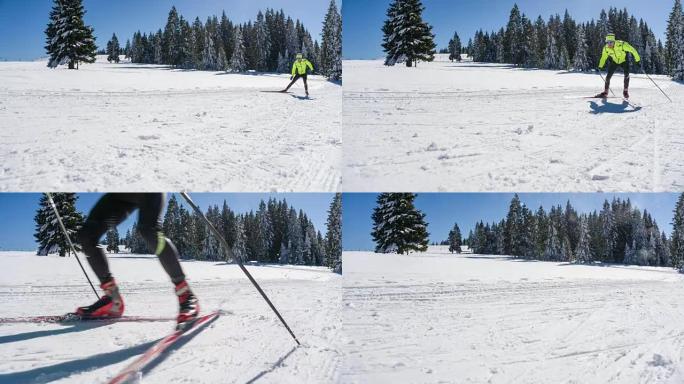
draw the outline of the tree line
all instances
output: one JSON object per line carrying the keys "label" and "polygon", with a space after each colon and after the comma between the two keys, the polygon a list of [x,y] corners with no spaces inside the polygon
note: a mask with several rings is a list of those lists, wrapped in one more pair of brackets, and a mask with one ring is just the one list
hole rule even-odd
{"label": "tree line", "polygon": [[[266,201],[261,201],[257,210],[242,214],[238,214],[231,210],[225,200],[221,207],[215,205],[208,207],[205,215],[222,234],[231,248],[233,256],[245,260],[270,263],[327,266],[341,273],[341,195],[336,193],[328,211],[327,232],[325,236],[316,228],[305,212],[289,205],[285,199],[279,201],[273,198]],[[173,194],[168,202],[162,225],[164,234],[173,241],[183,259],[232,261],[221,248],[219,242],[209,231],[200,215],[183,207]],[[57,253],[64,257],[68,251],[68,245],[44,194],[35,217],[36,225],[35,238],[39,244],[38,255]],[[129,252],[144,254],[151,253],[138,231],[137,222],[121,237],[116,227],[110,228],[101,243],[110,252],[119,253],[119,245],[124,245]],[[74,193],[55,193],[54,199],[72,240],[86,217],[75,209],[77,197]]]}
{"label": "tree line", "polygon": [[[321,44],[315,40],[301,22],[285,15],[283,10],[268,9],[264,12],[259,11],[255,20],[240,24],[234,24],[223,11],[221,17],[211,16],[203,23],[198,17],[192,23],[179,14],[175,6],[170,10],[165,28],[155,32],[147,33],[136,32],[127,42],[122,52],[134,63],[169,65],[179,68],[202,70],[244,72],[250,70],[262,72],[288,72],[297,53],[301,53],[311,61],[316,71],[332,80],[341,80],[342,75],[341,54],[341,38],[342,22],[335,1],[331,0],[323,25]],[[114,57],[113,51],[122,50],[118,45],[118,40],[115,34],[110,41],[111,48],[108,48],[108,56]]]}
{"label": "tree line", "polygon": [[677,78],[683,76],[677,69],[682,67],[684,60],[684,48],[679,48],[684,41],[684,19],[681,15],[681,0],[675,0],[675,6],[668,22],[667,40],[665,45],[658,39],[645,21],[629,14],[628,10],[611,7],[608,11],[602,10],[598,19],[583,23],[579,23],[573,19],[566,9],[563,19],[558,14],[550,16],[547,22],[540,15],[534,21],[521,12],[516,3],[512,8],[507,25],[498,31],[486,32],[479,30],[464,49],[476,62],[504,63],[523,67],[565,70],[588,71],[597,68],[608,33],[615,33],[617,40],[625,40],[635,47],[640,54],[642,61],[633,68],[642,66],[645,72],[653,74],[668,74]]}

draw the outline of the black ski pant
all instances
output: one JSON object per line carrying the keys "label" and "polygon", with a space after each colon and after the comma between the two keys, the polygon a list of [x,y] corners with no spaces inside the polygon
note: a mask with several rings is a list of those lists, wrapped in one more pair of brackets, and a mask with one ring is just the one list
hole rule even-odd
{"label": "black ski pant", "polygon": [[138,216],[137,229],[147,244],[150,250],[154,251],[166,272],[174,284],[184,281],[185,277],[180,264],[177,250],[171,241],[164,236],[161,231],[161,215],[164,203],[164,193],[108,193],[103,196],[92,209],[78,235],[78,239],[91,267],[102,284],[112,280],[107,259],[103,248],[98,245],[99,240],[111,227],[116,226],[122,222],[134,211],[138,209]]}
{"label": "black ski pant", "polygon": [[301,74],[296,74],[293,78],[290,84],[287,86],[286,91],[288,91],[289,90],[291,86],[295,84],[299,78],[302,78],[304,83],[305,89],[305,91],[308,95],[308,87],[307,78],[307,74],[299,75]]}
{"label": "black ski pant", "polygon": [[625,90],[629,88],[630,78],[630,69],[628,60],[621,64],[617,64],[611,59],[608,64],[606,80],[605,89],[608,90],[610,86],[610,82],[613,75],[618,67],[622,68],[624,75],[624,88]]}

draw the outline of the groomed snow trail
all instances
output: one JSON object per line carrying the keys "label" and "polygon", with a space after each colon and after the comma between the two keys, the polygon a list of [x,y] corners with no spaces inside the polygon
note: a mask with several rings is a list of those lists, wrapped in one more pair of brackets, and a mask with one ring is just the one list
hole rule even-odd
{"label": "groomed snow trail", "polygon": [[[582,192],[605,191],[664,191],[684,188],[684,124],[684,87],[663,76],[652,76],[675,102],[671,104],[643,74],[633,74],[630,88],[632,99],[638,110],[616,98],[605,101],[582,98],[600,93],[603,85],[599,75],[541,70],[516,69],[510,66],[467,62],[451,63],[440,56],[434,63],[419,63],[418,68],[386,67],[379,61],[344,61],[344,153],[343,190],[348,191],[516,191]],[[620,72],[613,77],[611,88],[621,96],[623,79]]]}
{"label": "groomed snow trail", "polygon": [[684,330],[681,326],[684,310],[681,299],[684,294],[684,277],[671,270],[662,268],[608,266],[583,266],[553,263],[518,261],[504,257],[477,255],[452,256],[440,248],[431,248],[431,253],[410,256],[378,255],[366,252],[345,252],[344,257],[345,274],[342,317],[345,330],[347,356],[341,379],[342,383],[613,383],[681,383],[684,378]]}
{"label": "groomed snow trail", "polygon": [[[341,277],[323,268],[290,266],[247,266],[303,344],[298,348],[282,325],[237,266],[213,262],[183,262],[184,269],[205,313],[219,308],[225,313],[181,347],[171,349],[154,368],[143,373],[143,383],[329,383],[337,381],[341,362]],[[68,326],[56,324],[0,324],[0,383],[104,383],[146,350],[151,344],[173,331],[174,321],[166,322],[79,324]],[[39,257],[26,253],[0,253],[4,272],[0,279],[1,317],[12,317],[63,313],[95,300],[73,258]],[[126,315],[176,317],[177,302],[171,285],[155,257],[139,255],[110,256],[112,272],[118,280],[126,305]]]}
{"label": "groomed snow trail", "polygon": [[92,65],[83,65],[80,70],[48,69],[44,62],[20,63],[0,63],[0,155],[0,191],[33,190],[86,191],[116,189],[144,191],[172,190],[211,191],[335,191],[340,183],[341,143],[340,131],[342,94],[341,86],[326,81],[320,76],[309,77],[312,100],[303,100],[304,92],[301,81],[292,88],[293,94],[264,93],[259,91],[283,89],[290,81],[287,75],[263,74],[244,75],[215,72],[172,70],[163,66],[107,63],[99,61]]}

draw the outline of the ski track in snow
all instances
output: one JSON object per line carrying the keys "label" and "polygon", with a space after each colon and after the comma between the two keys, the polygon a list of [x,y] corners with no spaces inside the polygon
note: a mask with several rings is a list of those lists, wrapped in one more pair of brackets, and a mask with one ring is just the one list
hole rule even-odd
{"label": "ski track in snow", "polygon": [[442,253],[414,256],[378,255],[360,252],[346,252],[344,256],[345,274],[342,315],[345,332],[347,356],[341,379],[342,383],[596,383],[681,383],[684,378],[684,332],[681,325],[684,308],[681,303],[684,278],[671,269],[659,268],[578,266],[565,264],[516,261],[500,257],[472,255],[453,256]]}
{"label": "ski track in snow", "polygon": [[[630,88],[633,101],[640,110],[623,104],[620,98],[604,101],[582,97],[596,94],[603,84],[597,75],[538,70],[515,69],[505,65],[443,62],[419,63],[418,68],[384,67],[381,61],[345,61],[344,120],[344,151],[343,190],[348,191],[514,191],[583,192],[606,191],[663,191],[681,189],[684,185],[684,140],[684,87],[661,76],[653,76],[674,101],[671,105],[643,74],[633,74]],[[610,85],[618,95],[622,89],[622,74],[618,72]]]}
{"label": "ski track in snow", "polygon": [[[154,368],[143,373],[143,383],[325,383],[338,381],[341,362],[341,277],[323,268],[288,266],[247,266],[298,337],[303,346],[298,347],[273,313],[236,265],[225,265],[215,262],[182,262],[190,283],[198,295],[203,314],[219,308],[225,313],[181,347],[171,349]],[[156,341],[172,332],[174,326],[172,322],[79,324],[68,326],[56,324],[0,324],[0,383],[85,383],[103,383],[115,375]],[[0,280],[0,298],[3,304],[1,317],[10,317],[65,313],[94,300],[94,295],[82,277],[74,259],[45,258],[25,254],[2,253],[6,272]],[[173,294],[172,287],[155,257],[143,256],[116,256],[110,258],[113,273],[117,277],[126,305],[126,315],[176,317],[178,301]]]}
{"label": "ski track in snow", "polygon": [[222,190],[241,191],[336,191],[341,180],[341,87],[314,75],[309,81],[313,100],[300,100],[296,96],[304,94],[301,82],[293,87],[293,94],[264,93],[260,90],[282,89],[288,82],[287,75],[242,75],[208,72],[173,70],[161,66],[99,63],[84,66],[78,71],[50,70],[41,62],[28,63],[0,63],[0,123],[3,127],[0,137],[0,191],[33,190],[85,191],[104,190],[115,192],[119,188],[126,191],[188,190],[197,192]]}

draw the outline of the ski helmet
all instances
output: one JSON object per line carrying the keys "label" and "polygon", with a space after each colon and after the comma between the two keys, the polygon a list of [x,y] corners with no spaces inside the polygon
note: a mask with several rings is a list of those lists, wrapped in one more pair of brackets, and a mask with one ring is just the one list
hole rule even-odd
{"label": "ski helmet", "polygon": [[296,59],[303,59],[303,54],[301,53],[297,53],[296,55]]}
{"label": "ski helmet", "polygon": [[615,34],[614,33],[610,33],[606,36],[605,41],[607,43],[614,43],[616,40]]}

